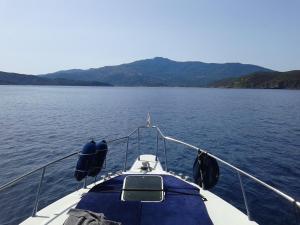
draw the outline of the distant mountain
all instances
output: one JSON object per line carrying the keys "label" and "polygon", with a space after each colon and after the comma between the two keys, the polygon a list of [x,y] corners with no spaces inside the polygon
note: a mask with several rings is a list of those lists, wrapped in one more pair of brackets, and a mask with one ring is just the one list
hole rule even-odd
{"label": "distant mountain", "polygon": [[42,77],[32,75],[28,75],[13,73],[1,72],[0,70],[0,85],[54,85],[75,86],[111,86],[111,85],[104,83],[100,82],[88,81],[69,80],[61,78],[57,78],[53,79]]}
{"label": "distant mountain", "polygon": [[197,61],[179,62],[157,56],[156,58],[137,61],[131,63],[114,66],[107,66],[95,69],[81,70],[72,70],[60,71],[44,75],[42,77],[53,78],[61,78],[74,80],[91,81],[98,81],[108,83],[119,86],[197,86],[206,86],[211,83],[220,80],[231,77],[237,77],[259,71],[272,71],[268,69],[254,65],[235,63],[227,63],[223,64],[196,62]]}
{"label": "distant mountain", "polygon": [[233,78],[216,82],[209,86],[213,87],[236,88],[254,88],[277,89],[300,89],[300,70],[293,70],[295,71],[281,72],[258,72],[245,76],[237,78]]}

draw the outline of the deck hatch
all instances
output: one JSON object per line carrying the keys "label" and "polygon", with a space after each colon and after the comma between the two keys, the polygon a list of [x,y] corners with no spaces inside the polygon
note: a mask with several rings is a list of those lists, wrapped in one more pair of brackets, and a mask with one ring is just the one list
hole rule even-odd
{"label": "deck hatch", "polygon": [[154,202],[159,202],[163,200],[163,180],[161,176],[155,175],[149,175],[145,176],[141,175],[129,175],[124,179],[121,200],[124,201],[133,201]]}

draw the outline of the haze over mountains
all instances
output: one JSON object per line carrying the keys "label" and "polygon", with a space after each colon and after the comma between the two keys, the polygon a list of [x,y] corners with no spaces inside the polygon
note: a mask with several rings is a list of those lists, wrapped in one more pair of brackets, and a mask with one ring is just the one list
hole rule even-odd
{"label": "haze over mountains", "polygon": [[194,87],[214,87],[237,88],[283,88],[300,89],[300,75],[299,71],[293,71],[282,73],[258,66],[249,64],[233,63],[206,63],[193,61],[183,62],[179,62],[160,57],[155,57],[157,58],[141,60],[130,63],[113,66],[108,66],[86,70],[76,69],[61,71],[37,76],[11,73],[0,72],[0,84],[40,85],[59,85],[82,86],[169,86]]}
{"label": "haze over mountains", "polygon": [[203,87],[216,81],[231,77],[237,77],[259,71],[272,71],[268,69],[254,65],[237,63],[227,63],[223,64],[213,63],[206,63],[193,61],[185,62],[179,62],[160,57],[155,57],[157,58],[141,60],[130,63],[113,66],[107,66],[99,68],[84,70],[72,70],[60,71],[53,73],[44,75],[43,77],[52,78],[63,78],[72,80],[93,81],[98,81],[112,84],[118,86],[178,86],[199,87]]}

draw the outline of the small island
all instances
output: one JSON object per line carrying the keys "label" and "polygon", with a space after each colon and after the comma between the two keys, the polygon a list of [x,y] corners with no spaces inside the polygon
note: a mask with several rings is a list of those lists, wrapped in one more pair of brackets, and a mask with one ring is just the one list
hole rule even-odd
{"label": "small island", "polygon": [[293,70],[295,71],[279,72],[256,72],[249,75],[244,76],[236,78],[231,78],[215,82],[208,87],[225,88],[244,88],[267,89],[300,89],[300,70]]}

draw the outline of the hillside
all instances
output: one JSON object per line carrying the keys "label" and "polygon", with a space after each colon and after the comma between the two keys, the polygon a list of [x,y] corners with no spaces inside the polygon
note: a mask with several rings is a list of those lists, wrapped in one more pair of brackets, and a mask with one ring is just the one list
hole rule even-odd
{"label": "hillside", "polygon": [[111,85],[104,83],[100,82],[86,81],[77,81],[64,79],[60,78],[52,79],[31,75],[27,75],[14,73],[1,72],[0,70],[0,85],[53,85],[74,86],[111,86]]}
{"label": "hillside", "polygon": [[274,89],[300,89],[300,70],[293,70],[295,71],[281,72],[258,72],[245,76],[238,78],[233,78],[216,82],[209,86],[213,87],[234,88],[251,88]]}
{"label": "hillside", "polygon": [[107,66],[95,69],[81,70],[74,70],[59,71],[54,73],[43,75],[43,77],[52,78],[62,78],[74,80],[93,81],[98,81],[108,83],[119,86],[198,86],[202,87],[216,81],[231,77],[237,77],[259,71],[271,71],[268,69],[250,64],[230,63],[219,64],[215,63],[207,63],[191,61],[187,62],[178,62],[165,58],[157,57],[155,58],[136,61],[131,63],[114,66]]}

